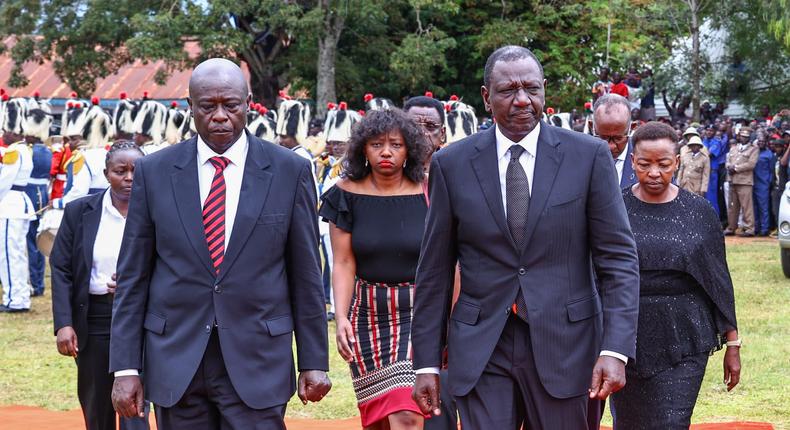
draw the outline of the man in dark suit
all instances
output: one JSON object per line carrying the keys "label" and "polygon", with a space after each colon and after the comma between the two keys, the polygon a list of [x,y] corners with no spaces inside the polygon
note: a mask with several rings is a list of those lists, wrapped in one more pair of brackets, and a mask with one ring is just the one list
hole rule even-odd
{"label": "man in dark suit", "polygon": [[[632,146],[630,142],[629,133],[632,123],[630,110],[631,106],[626,98],[617,94],[612,93],[604,95],[597,99],[593,107],[593,135],[607,142],[614,164],[620,189],[630,187],[638,181],[632,166]],[[588,430],[597,430],[600,426],[600,422],[605,410],[605,400],[600,400],[592,397],[589,401],[588,414]]]}
{"label": "man in dark suit", "polygon": [[[456,400],[464,429],[519,429],[524,424],[531,429],[585,429],[588,397],[604,398],[624,385],[626,359],[634,356],[638,305],[638,259],[610,153],[603,141],[541,123],[545,81],[540,63],[528,49],[509,45],[494,52],[486,63],[482,93],[486,108],[495,116],[497,126],[468,138],[433,155],[429,187],[431,199],[417,274],[412,340],[417,378],[413,396],[424,413],[439,414],[439,376],[434,374],[441,363],[443,344],[448,344],[449,387]],[[461,292],[452,314],[448,315],[456,260],[461,264]]]}
{"label": "man in dark suit", "polygon": [[629,133],[631,129],[631,123],[630,104],[627,99],[617,94],[607,94],[596,100],[593,109],[593,135],[607,142],[614,162],[620,188],[629,187],[638,182],[632,166],[632,146],[629,140]]}
{"label": "man in dark suit", "polygon": [[[143,394],[155,404],[159,429],[265,428],[284,429],[285,406],[297,387],[291,341],[295,333],[299,372],[298,393],[303,402],[320,400],[329,390],[327,328],[319,261],[315,187],[309,162],[290,151],[262,141],[245,132],[246,112],[251,97],[241,70],[229,60],[210,59],[197,66],[189,82],[189,102],[199,136],[138,160],[119,264],[112,323],[110,369],[115,373],[113,404],[121,416],[139,415]],[[144,385],[135,373],[144,368]]]}

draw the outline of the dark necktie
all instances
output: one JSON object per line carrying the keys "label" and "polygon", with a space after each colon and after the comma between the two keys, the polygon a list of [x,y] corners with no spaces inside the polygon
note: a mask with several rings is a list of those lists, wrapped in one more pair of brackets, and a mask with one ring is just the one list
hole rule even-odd
{"label": "dark necktie", "polygon": [[[521,145],[512,145],[509,149],[511,156],[506,172],[506,185],[507,219],[509,229],[514,240],[518,250],[522,251],[525,246],[525,240],[527,216],[530,200],[529,180],[519,160],[520,156],[525,150]],[[513,308],[514,313],[520,318],[526,322],[527,320],[527,309],[525,299],[519,289]]]}
{"label": "dark necktie", "polygon": [[208,196],[204,202],[202,215],[205,235],[211,260],[216,273],[218,276],[220,266],[224,258],[225,246],[225,203],[226,187],[223,172],[228,165],[230,160],[224,157],[219,156],[210,158],[209,160],[216,170],[213,178]]}

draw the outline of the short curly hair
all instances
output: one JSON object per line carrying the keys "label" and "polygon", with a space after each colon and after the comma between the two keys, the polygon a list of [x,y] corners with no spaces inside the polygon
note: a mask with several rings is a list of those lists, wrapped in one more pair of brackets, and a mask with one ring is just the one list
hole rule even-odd
{"label": "short curly hair", "polygon": [[392,109],[373,111],[368,112],[362,120],[354,126],[343,166],[343,176],[353,181],[361,180],[371,173],[371,167],[366,163],[365,148],[368,141],[373,138],[397,129],[402,133],[407,149],[407,155],[406,166],[403,173],[409,179],[418,183],[424,182],[425,177],[424,166],[431,153],[431,148],[420,127],[413,121],[400,109],[392,108]]}

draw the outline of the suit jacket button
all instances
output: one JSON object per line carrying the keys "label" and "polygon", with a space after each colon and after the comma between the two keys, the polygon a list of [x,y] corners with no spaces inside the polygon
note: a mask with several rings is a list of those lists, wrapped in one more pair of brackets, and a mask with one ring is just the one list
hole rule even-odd
{"label": "suit jacket button", "polygon": [[214,292],[218,294],[222,292],[221,286],[217,284],[217,285],[214,286]]}
{"label": "suit jacket button", "polygon": [[522,267],[518,269],[518,273],[521,277],[522,276],[526,275],[527,272],[525,268],[523,267]]}
{"label": "suit jacket button", "polygon": [[211,325],[206,325],[206,329],[205,327],[207,333],[210,333],[211,331]]}

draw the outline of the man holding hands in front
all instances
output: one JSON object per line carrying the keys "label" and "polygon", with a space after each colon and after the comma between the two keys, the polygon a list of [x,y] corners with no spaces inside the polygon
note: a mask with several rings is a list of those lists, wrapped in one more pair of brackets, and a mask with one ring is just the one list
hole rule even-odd
{"label": "man holding hands in front", "polygon": [[[246,111],[252,96],[239,66],[223,59],[209,59],[196,67],[189,82],[189,101],[198,136],[138,160],[117,272],[118,277],[111,332],[110,371],[115,372],[112,402],[121,416],[140,415],[143,396],[155,404],[159,429],[253,429],[285,429],[283,419],[287,402],[297,388],[303,402],[320,400],[329,390],[327,328],[319,260],[315,188],[310,163],[287,149],[268,144],[245,132]],[[299,381],[295,379],[292,343],[295,334],[298,359]],[[144,369],[143,380],[136,374]]]}
{"label": "man holding hands in front", "polygon": [[[625,385],[625,361],[634,357],[638,306],[638,260],[612,158],[604,141],[542,123],[545,81],[540,63],[528,48],[508,46],[495,50],[486,63],[482,96],[486,107],[496,119],[496,126],[435,153],[430,168],[430,205],[416,281],[412,339],[417,377],[413,395],[423,413],[439,414],[439,371],[445,339],[448,346],[449,382],[465,430],[520,429],[523,423],[527,429],[577,430],[586,428],[588,398],[605,398]],[[453,311],[449,313],[456,261],[460,262],[461,290]]]}

